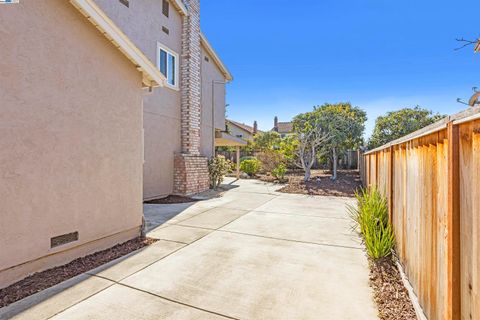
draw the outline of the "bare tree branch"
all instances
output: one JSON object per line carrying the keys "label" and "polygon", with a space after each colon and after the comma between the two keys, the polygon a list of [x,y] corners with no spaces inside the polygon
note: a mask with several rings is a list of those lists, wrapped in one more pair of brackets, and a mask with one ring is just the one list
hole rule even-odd
{"label": "bare tree branch", "polygon": [[458,51],[468,46],[477,44],[479,40],[478,39],[473,41],[465,39],[463,37],[461,38],[457,38],[456,41],[459,42],[465,43],[465,44],[459,47],[454,49],[454,51]]}

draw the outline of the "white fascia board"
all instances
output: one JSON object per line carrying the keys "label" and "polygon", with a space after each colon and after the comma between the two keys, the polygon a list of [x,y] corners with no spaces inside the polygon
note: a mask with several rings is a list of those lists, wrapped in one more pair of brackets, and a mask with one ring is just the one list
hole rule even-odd
{"label": "white fascia board", "polygon": [[143,76],[143,84],[147,87],[155,87],[164,86],[166,82],[166,79],[156,67],[133,43],[115,24],[92,0],[70,0],[71,3],[93,24],[135,65],[138,71],[142,72]]}

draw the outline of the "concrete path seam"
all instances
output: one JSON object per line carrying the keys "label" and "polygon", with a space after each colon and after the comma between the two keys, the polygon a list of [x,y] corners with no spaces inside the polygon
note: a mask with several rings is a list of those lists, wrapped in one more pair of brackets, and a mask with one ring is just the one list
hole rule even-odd
{"label": "concrete path seam", "polygon": [[254,234],[240,232],[224,230],[215,230],[215,231],[227,233],[238,234],[242,235],[255,237],[268,239],[275,240],[292,242],[306,244],[321,246],[335,247],[340,248],[358,250],[363,250],[363,248],[343,245],[337,245],[333,244],[321,243],[305,241],[289,239],[278,238],[274,237],[265,236]]}

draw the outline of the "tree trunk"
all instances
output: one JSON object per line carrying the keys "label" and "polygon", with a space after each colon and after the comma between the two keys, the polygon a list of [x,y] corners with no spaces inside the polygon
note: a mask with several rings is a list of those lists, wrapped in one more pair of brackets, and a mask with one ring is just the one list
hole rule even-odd
{"label": "tree trunk", "polygon": [[337,168],[338,156],[335,148],[332,149],[333,155],[333,174],[331,178],[332,180],[336,180],[337,178]]}
{"label": "tree trunk", "polygon": [[304,170],[305,170],[304,182],[306,182],[310,180],[311,174],[311,170],[309,166],[305,166]]}

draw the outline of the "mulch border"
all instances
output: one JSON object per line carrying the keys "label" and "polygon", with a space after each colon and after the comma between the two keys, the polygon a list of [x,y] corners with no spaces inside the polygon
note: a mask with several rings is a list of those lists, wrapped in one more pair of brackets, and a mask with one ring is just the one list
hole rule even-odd
{"label": "mulch border", "polygon": [[129,241],[119,244],[108,249],[97,252],[74,260],[67,264],[36,273],[21,280],[7,287],[0,289],[0,309],[13,303],[39,292],[49,288],[74,277],[94,269],[119,258],[159,241],[155,239],[138,237]]}
{"label": "mulch border", "polygon": [[379,311],[378,315],[380,320],[412,320],[417,319],[416,312],[407,289],[404,284],[400,271],[397,266],[396,261],[394,256],[389,256],[375,261],[369,258],[370,276],[369,274],[370,285],[374,292],[374,299]]}

